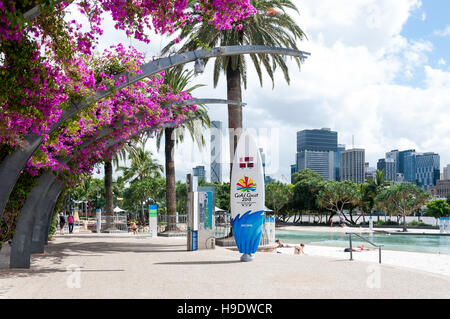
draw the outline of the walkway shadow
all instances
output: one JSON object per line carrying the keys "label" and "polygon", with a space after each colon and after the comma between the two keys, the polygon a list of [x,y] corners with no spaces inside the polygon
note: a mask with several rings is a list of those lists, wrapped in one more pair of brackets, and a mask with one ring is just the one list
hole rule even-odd
{"label": "walkway shadow", "polygon": [[153,263],[156,265],[196,265],[215,264],[228,264],[241,263],[243,262],[236,260],[232,260],[234,261],[197,261],[177,262],[169,262]]}

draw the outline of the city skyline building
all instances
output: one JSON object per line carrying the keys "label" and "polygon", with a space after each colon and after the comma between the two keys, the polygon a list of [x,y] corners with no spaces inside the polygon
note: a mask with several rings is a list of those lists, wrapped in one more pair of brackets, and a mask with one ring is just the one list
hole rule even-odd
{"label": "city skyline building", "polygon": [[211,144],[211,156],[210,181],[213,183],[222,183],[222,121],[211,121],[211,136],[210,140]]}
{"label": "city skyline building", "polygon": [[416,156],[416,179],[417,185],[421,187],[426,190],[429,190],[429,188],[436,185],[436,183],[440,178],[440,155],[432,152],[428,152]]}
{"label": "city skyline building", "polygon": [[365,149],[354,148],[347,150],[341,152],[341,163],[340,167],[341,177],[340,175],[341,181],[350,180],[356,183],[363,183],[365,180]]}
{"label": "city skyline building", "polygon": [[338,146],[337,141],[337,132],[333,131],[329,128],[323,128],[321,129],[310,129],[299,131],[297,133],[297,145],[296,164],[291,166],[291,180],[294,173],[304,169],[309,169],[319,174],[326,180],[335,180],[337,167],[335,163]]}
{"label": "city skyline building", "polygon": [[399,150],[395,149],[397,150],[391,150],[390,152],[386,152],[385,157],[386,160],[390,160],[390,162],[394,162],[395,164],[394,172],[391,175],[393,174],[394,177],[390,180],[394,181],[397,173],[400,173],[400,155]]}
{"label": "city skyline building", "polygon": [[365,165],[365,179],[367,179],[369,177],[375,178],[376,176],[376,170],[378,170],[374,167],[371,167],[369,162],[366,162]]}
{"label": "city skyline building", "polygon": [[437,180],[436,185],[429,188],[430,193],[432,194],[434,198],[438,198],[445,199],[449,196],[450,196],[450,180]]}
{"label": "city skyline building", "polygon": [[442,179],[445,180],[450,180],[450,164],[447,165],[447,166],[443,168],[443,174]]}
{"label": "city skyline building", "polygon": [[205,167],[203,166],[197,166],[193,168],[193,176],[197,176],[199,182],[202,178],[205,182],[206,181],[205,176]]}
{"label": "city skyline building", "polygon": [[335,165],[335,179],[336,181],[340,181],[340,153],[345,150],[346,146],[345,144],[338,144],[337,149],[337,150],[335,153],[334,163]]}

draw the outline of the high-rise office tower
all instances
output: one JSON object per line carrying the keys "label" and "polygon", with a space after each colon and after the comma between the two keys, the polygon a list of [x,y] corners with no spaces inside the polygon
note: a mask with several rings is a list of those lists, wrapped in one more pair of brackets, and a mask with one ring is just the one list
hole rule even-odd
{"label": "high-rise office tower", "polygon": [[450,164],[447,165],[447,166],[443,168],[443,175],[442,179],[445,180],[450,180]]}
{"label": "high-rise office tower", "polygon": [[[393,160],[391,161],[395,163],[395,169],[394,176],[398,173],[400,172],[400,164],[399,160],[400,152],[397,150],[393,150],[391,151],[386,153],[386,157],[385,155],[386,160]],[[395,178],[391,180],[395,180]]]}
{"label": "high-rise office tower", "polygon": [[403,169],[404,177],[404,178],[407,182],[416,183],[416,159],[417,153],[415,152],[409,152],[404,156],[403,161],[401,156],[401,162],[402,163],[401,168]]}
{"label": "high-rise office tower", "polygon": [[347,150],[341,152],[341,165],[340,169],[341,173],[341,181],[350,180],[356,183],[361,183],[365,181],[365,149],[351,149]]}
{"label": "high-rise office tower", "polygon": [[396,180],[397,172],[397,164],[393,158],[386,158],[385,163],[385,179],[388,181],[394,181]]}
{"label": "high-rise office tower", "polygon": [[328,128],[324,128],[322,129],[304,130],[297,132],[297,150],[295,167],[291,167],[291,173],[293,173],[303,169],[309,169],[316,172],[326,180],[335,180],[335,152],[337,152],[337,132],[332,131]]}
{"label": "high-rise office tower", "polygon": [[383,159],[379,159],[377,163],[377,170],[381,171],[386,170],[386,159],[382,158]]}
{"label": "high-rise office tower", "polygon": [[375,178],[376,176],[376,169],[375,167],[371,167],[369,163],[367,161],[365,164],[365,179],[369,178],[367,177]]}
{"label": "high-rise office tower", "polygon": [[222,121],[211,121],[211,162],[210,179],[212,183],[222,183]]}
{"label": "high-rise office tower", "polygon": [[402,173],[405,177],[406,180],[405,163],[406,157],[411,155],[415,154],[415,150],[413,149],[408,150],[400,151],[398,155],[398,163],[399,161],[398,169],[398,173]]}
{"label": "high-rise office tower", "polygon": [[202,180],[201,179],[205,180],[205,167],[203,166],[197,166],[193,168],[193,176],[197,176],[198,177],[198,181]]}
{"label": "high-rise office tower", "polygon": [[440,179],[440,158],[439,154],[428,152],[429,153],[424,153],[416,156],[416,179],[417,185],[421,187],[426,190],[429,190],[430,187],[436,185],[436,181]]}
{"label": "high-rise office tower", "polygon": [[335,153],[334,163],[335,167],[335,179],[336,181],[340,181],[340,153],[345,150],[346,145],[344,144],[338,144],[337,149],[337,150]]}

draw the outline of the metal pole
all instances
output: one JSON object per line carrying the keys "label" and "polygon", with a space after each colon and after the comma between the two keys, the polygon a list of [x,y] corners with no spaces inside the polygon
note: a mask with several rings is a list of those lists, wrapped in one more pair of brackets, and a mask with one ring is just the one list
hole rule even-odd
{"label": "metal pole", "polygon": [[381,265],[381,246],[379,246],[379,262]]}
{"label": "metal pole", "polygon": [[349,234],[349,238],[350,250],[350,261],[351,261],[353,260],[352,255],[352,236],[353,235]]}

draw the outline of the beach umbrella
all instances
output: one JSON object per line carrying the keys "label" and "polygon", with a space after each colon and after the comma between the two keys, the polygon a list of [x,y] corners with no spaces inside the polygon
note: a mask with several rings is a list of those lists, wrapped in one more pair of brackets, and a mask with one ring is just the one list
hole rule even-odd
{"label": "beach umbrella", "polygon": [[274,211],[270,209],[265,206],[264,207],[264,211],[267,212],[274,212]]}
{"label": "beach umbrella", "polygon": [[124,210],[123,210],[120,208],[119,207],[115,207],[114,210],[115,213],[124,212],[126,211]]}

